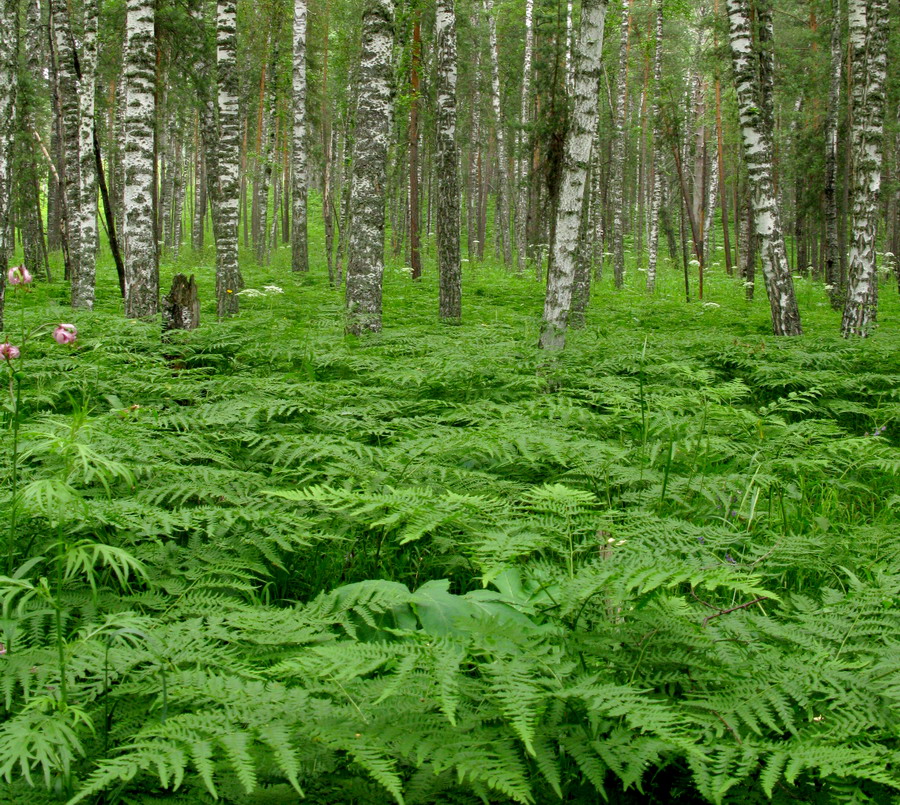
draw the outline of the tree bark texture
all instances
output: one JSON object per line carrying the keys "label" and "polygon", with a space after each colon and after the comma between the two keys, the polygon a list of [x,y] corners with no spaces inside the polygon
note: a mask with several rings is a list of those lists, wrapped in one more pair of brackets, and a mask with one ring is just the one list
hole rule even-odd
{"label": "tree bark texture", "polygon": [[435,31],[437,56],[436,84],[437,102],[437,239],[439,286],[439,318],[448,323],[457,323],[461,320],[460,204],[458,150],[456,141],[457,101],[457,48],[454,0],[437,0]]}
{"label": "tree bark texture", "polygon": [[307,213],[307,166],[306,133],[307,126],[306,95],[307,82],[306,71],[306,55],[307,5],[306,0],[295,0],[293,16],[293,52],[292,97],[293,121],[292,146],[292,269],[296,272],[308,272]]}
{"label": "tree bark texture", "polygon": [[391,129],[392,32],[394,7],[392,0],[369,0],[364,13],[362,50],[359,68],[359,83],[355,122],[357,135],[353,142],[351,213],[352,222],[349,240],[346,285],[347,332],[355,335],[382,330],[382,285],[384,265],[384,253],[386,165]]}
{"label": "tree bark texture", "polygon": [[124,176],[125,312],[127,317],[140,318],[153,316],[158,312],[159,294],[159,281],[154,202],[154,181],[155,73],[155,3],[151,0],[128,0],[126,22],[127,49],[125,67],[127,94]]}
{"label": "tree bark texture", "polygon": [[601,75],[603,34],[607,5],[606,0],[583,0],[581,25],[576,54],[573,112],[566,138],[562,183],[556,217],[556,233],[544,309],[540,346],[548,350],[560,350],[564,347],[568,315],[572,298],[581,220],[591,149],[597,126],[597,94]]}
{"label": "tree bark texture", "polygon": [[[774,335],[800,335],[802,331],[792,278],[786,255],[774,184],[772,156],[773,150],[770,98],[765,85],[772,75],[759,75],[768,59],[755,48],[752,38],[747,0],[727,0],[731,52],[739,113],[744,157],[747,170],[754,213],[755,227],[761,255],[766,288],[770,304]],[[761,26],[765,25],[763,14],[768,0],[758,2]]]}
{"label": "tree bark texture", "polygon": [[849,0],[850,45],[853,59],[853,118],[851,137],[853,154],[851,227],[847,294],[841,328],[843,336],[867,337],[872,334],[876,323],[878,299],[878,283],[876,257],[876,233],[882,174],[885,87],[887,68],[888,0]]}
{"label": "tree bark texture", "polygon": [[238,214],[240,187],[239,165],[240,149],[240,127],[238,103],[238,78],[236,60],[236,0],[218,0],[216,21],[218,84],[218,146],[217,150],[218,192],[215,201],[218,208],[216,287],[217,315],[221,318],[237,314],[239,308],[238,295],[241,285],[238,257]]}

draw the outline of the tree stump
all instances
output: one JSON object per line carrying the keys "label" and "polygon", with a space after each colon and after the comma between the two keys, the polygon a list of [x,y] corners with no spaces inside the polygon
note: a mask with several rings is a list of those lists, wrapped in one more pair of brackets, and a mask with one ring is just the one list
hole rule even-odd
{"label": "tree stump", "polygon": [[177,329],[186,330],[192,330],[199,326],[200,318],[198,291],[194,275],[191,275],[189,279],[183,274],[177,274],[173,279],[171,291],[163,300],[163,332]]}

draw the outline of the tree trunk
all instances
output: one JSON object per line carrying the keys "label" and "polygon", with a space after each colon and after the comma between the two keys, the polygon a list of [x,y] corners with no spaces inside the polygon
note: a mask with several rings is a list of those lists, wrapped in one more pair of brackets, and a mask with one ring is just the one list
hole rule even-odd
{"label": "tree trunk", "polygon": [[[774,335],[800,335],[802,331],[792,278],[787,262],[773,178],[772,153],[772,119],[764,85],[767,79],[764,74],[760,81],[759,67],[767,60],[753,48],[747,0],[727,0],[731,49],[744,155],[747,169],[766,286],[770,304]],[[758,2],[761,27],[772,22],[766,0]]]}
{"label": "tree trunk", "polygon": [[235,315],[239,310],[238,293],[242,284],[238,260],[238,214],[240,183],[239,167],[240,153],[240,128],[238,102],[238,80],[236,60],[236,0],[218,0],[216,25],[217,37],[218,97],[218,190],[219,226],[216,235],[217,254],[216,277],[217,314],[219,318]]}
{"label": "tree trunk", "polygon": [[602,65],[603,32],[607,6],[606,0],[583,0],[580,35],[577,48],[572,119],[566,136],[563,175],[556,219],[556,230],[544,309],[540,346],[549,350],[560,350],[564,347],[568,315],[572,297],[576,257],[591,147],[596,132],[598,112],[597,95]]}
{"label": "tree trunk", "polygon": [[391,126],[392,32],[394,7],[392,0],[368,0],[363,19],[363,37],[355,124],[357,135],[353,143],[351,211],[352,223],[349,242],[346,284],[347,333],[357,335],[366,331],[379,332],[382,326],[382,289],[384,249],[386,165]]}
{"label": "tree trunk", "polygon": [[306,0],[294,0],[293,23],[293,63],[292,96],[293,129],[292,142],[292,270],[296,272],[305,272],[309,271],[307,232],[307,163],[306,138],[307,119],[306,104],[306,52],[307,6]]}
{"label": "tree trunk", "polygon": [[844,337],[872,335],[876,322],[878,298],[878,283],[876,259],[876,231],[878,220],[878,203],[881,184],[888,27],[888,0],[849,0],[850,44],[853,54],[853,122],[851,130],[853,153],[851,234],[847,296],[841,327]]}
{"label": "tree trunk", "polygon": [[173,277],[171,292],[163,299],[162,310],[162,328],[164,332],[172,330],[191,330],[197,328],[200,323],[200,311],[197,285],[193,274],[189,279],[183,274],[179,273]]}
{"label": "tree trunk", "polygon": [[459,323],[461,318],[460,201],[458,170],[458,151],[456,142],[457,100],[457,55],[454,0],[437,0],[436,20],[435,24],[437,65],[436,74],[437,114],[437,240],[439,284],[439,318],[446,323]]}
{"label": "tree trunk", "polygon": [[155,68],[155,3],[151,0],[127,0],[126,34],[127,48],[125,68],[127,95],[124,192],[125,284],[125,313],[129,318],[153,317],[158,312],[159,296],[159,280],[157,246],[155,229],[154,189]]}
{"label": "tree trunk", "polygon": [[411,275],[413,280],[419,280],[422,270],[420,251],[419,222],[420,216],[419,183],[419,107],[420,85],[419,71],[421,55],[421,35],[420,12],[416,10],[416,15],[413,25],[413,34],[410,73],[410,104],[408,137],[409,157],[409,244]]}
{"label": "tree trunk", "polygon": [[4,297],[8,255],[10,251],[9,225],[12,172],[12,146],[14,129],[18,66],[18,4],[13,0],[3,0],[0,4],[0,329],[3,329]]}
{"label": "tree trunk", "polygon": [[516,214],[516,242],[518,266],[520,272],[524,271],[527,258],[527,223],[529,192],[529,138],[526,133],[529,122],[529,112],[533,48],[533,26],[534,0],[525,0],[525,45],[522,76],[522,86],[520,110],[520,127],[517,152],[518,158],[518,176]]}
{"label": "tree trunk", "polygon": [[502,258],[506,266],[510,266],[512,259],[510,237],[509,207],[508,196],[510,185],[508,178],[508,164],[505,134],[500,101],[499,66],[495,14],[492,0],[483,0],[485,12],[488,18],[489,40],[489,47],[491,62],[491,100],[496,126],[497,158],[498,175],[497,182],[495,219],[494,223],[502,253]]}
{"label": "tree trunk", "polygon": [[57,66],[58,118],[61,135],[60,143],[64,156],[64,166],[61,225],[64,239],[65,277],[70,280],[77,275],[80,256],[81,206],[79,104],[75,48],[68,5],[64,0],[52,0],[50,8]]}
{"label": "tree trunk", "polygon": [[624,0],[620,34],[619,67],[617,79],[614,139],[612,156],[611,177],[612,205],[614,218],[613,225],[613,245],[614,279],[616,288],[621,288],[624,283],[624,238],[625,216],[623,191],[624,183],[624,169],[627,141],[625,130],[627,111],[627,77],[629,46],[629,37],[631,22],[631,0]]}
{"label": "tree trunk", "polygon": [[650,229],[648,251],[647,291],[655,292],[658,254],[660,213],[662,198],[662,184],[660,150],[659,146],[662,136],[659,124],[659,95],[661,91],[661,77],[663,30],[663,7],[662,0],[656,0],[656,48],[654,62],[653,98],[650,117],[653,124],[653,147],[651,151],[651,169],[652,185],[650,211]]}

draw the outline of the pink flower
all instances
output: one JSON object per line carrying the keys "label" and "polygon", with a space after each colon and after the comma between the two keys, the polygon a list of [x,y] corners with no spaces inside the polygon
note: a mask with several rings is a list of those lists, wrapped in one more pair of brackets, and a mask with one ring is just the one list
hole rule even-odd
{"label": "pink flower", "polygon": [[0,358],[10,360],[18,359],[20,356],[20,352],[19,348],[7,342],[0,344]]}
{"label": "pink flower", "polygon": [[77,330],[74,325],[66,323],[60,323],[54,330],[52,335],[59,345],[64,345],[69,344],[75,341],[77,336]]}
{"label": "pink flower", "polygon": [[29,284],[33,281],[33,277],[24,265],[20,265],[9,269],[7,274],[7,278],[10,285],[25,285]]}

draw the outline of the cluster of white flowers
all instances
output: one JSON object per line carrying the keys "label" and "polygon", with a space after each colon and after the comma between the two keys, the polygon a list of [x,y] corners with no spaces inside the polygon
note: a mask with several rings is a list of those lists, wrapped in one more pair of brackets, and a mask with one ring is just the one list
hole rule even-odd
{"label": "cluster of white flowers", "polygon": [[251,288],[246,288],[243,290],[238,292],[238,295],[250,298],[259,298],[275,294],[283,294],[284,290],[280,287],[276,285],[265,285],[262,290]]}

